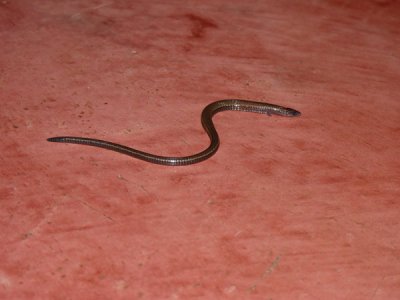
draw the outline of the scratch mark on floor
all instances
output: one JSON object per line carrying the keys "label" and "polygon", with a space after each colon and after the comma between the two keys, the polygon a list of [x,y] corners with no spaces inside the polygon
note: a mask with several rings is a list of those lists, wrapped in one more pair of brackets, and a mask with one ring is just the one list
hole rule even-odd
{"label": "scratch mark on floor", "polygon": [[261,278],[258,279],[256,283],[249,287],[249,292],[255,292],[255,291],[257,287],[261,282],[264,279],[268,276],[276,269],[279,264],[281,257],[279,256],[277,256],[272,262],[271,264],[266,271],[262,274]]}
{"label": "scratch mark on floor", "polygon": [[142,190],[149,196],[154,198],[158,203],[159,201],[158,197],[149,192],[144,186],[145,185],[139,185]]}
{"label": "scratch mark on floor", "polygon": [[101,211],[93,207],[86,202],[82,200],[77,200],[81,203],[90,209],[100,214],[104,217],[108,219],[113,222],[115,222],[115,220]]}
{"label": "scratch mark on floor", "polygon": [[103,3],[96,6],[91,7],[84,9],[79,12],[76,13],[72,15],[71,16],[72,20],[74,18],[80,17],[82,14],[83,13],[90,11],[98,10],[99,9],[108,6],[112,5],[114,3],[107,2],[109,3]]}
{"label": "scratch mark on floor", "polygon": [[280,256],[277,256],[271,264],[269,268],[264,272],[262,278],[264,278],[271,274],[274,270],[279,264],[280,260]]}

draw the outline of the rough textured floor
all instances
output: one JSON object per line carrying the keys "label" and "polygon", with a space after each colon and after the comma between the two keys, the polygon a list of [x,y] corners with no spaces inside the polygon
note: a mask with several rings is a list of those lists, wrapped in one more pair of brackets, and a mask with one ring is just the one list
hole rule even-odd
{"label": "rough textured floor", "polygon": [[[400,299],[400,17],[400,2],[393,0],[259,1],[225,0],[171,1],[91,0],[84,1],[6,0],[0,2],[0,241],[0,299],[382,299]],[[45,138],[60,135],[72,135],[106,139],[158,154],[171,155],[188,155],[202,150],[209,143],[200,123],[200,114],[204,106],[213,101],[226,98],[253,99],[288,106],[302,111],[302,117],[292,119],[237,112],[224,112],[214,118],[222,140],[218,154],[201,164],[184,167],[169,167],[154,165],[112,152],[85,146],[48,143]]]}

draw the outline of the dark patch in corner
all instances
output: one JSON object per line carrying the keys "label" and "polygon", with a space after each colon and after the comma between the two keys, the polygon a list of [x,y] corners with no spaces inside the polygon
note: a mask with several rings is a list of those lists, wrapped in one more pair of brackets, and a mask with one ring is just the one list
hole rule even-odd
{"label": "dark patch in corner", "polygon": [[378,6],[391,6],[389,5],[396,4],[394,3],[398,0],[375,0],[372,2]]}
{"label": "dark patch in corner", "polygon": [[23,12],[15,5],[9,1],[0,1],[0,31],[5,30],[7,30],[17,25],[24,16]]}
{"label": "dark patch in corner", "polygon": [[211,28],[218,28],[217,24],[211,20],[198,16],[194,14],[188,13],[189,14],[185,14],[185,17],[189,19],[192,23],[191,32],[192,37],[195,38],[203,38],[205,35],[206,29]]}

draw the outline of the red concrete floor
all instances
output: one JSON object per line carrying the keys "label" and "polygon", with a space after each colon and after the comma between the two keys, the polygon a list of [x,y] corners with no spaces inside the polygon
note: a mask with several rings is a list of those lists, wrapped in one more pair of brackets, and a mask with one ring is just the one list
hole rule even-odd
{"label": "red concrete floor", "polygon": [[[400,1],[351,1],[347,0],[305,1],[211,1],[133,1],[102,0],[94,1],[6,0],[0,2],[0,100],[1,159],[0,208],[0,299],[383,299],[400,299],[400,152]],[[224,112],[214,118],[221,137],[221,147],[217,154],[203,163],[184,167],[168,167],[151,164],[109,151],[86,146],[49,143],[46,138],[59,135],[86,136],[114,141],[154,153],[168,155],[188,155],[202,150],[209,141],[200,124],[200,114],[204,106],[213,101],[226,98],[254,99],[292,107],[303,112],[300,118],[271,117],[241,112]]]}

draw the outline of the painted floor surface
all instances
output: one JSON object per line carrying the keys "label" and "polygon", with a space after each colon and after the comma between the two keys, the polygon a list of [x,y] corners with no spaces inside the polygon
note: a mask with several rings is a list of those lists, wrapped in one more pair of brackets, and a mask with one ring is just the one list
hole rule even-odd
{"label": "painted floor surface", "polygon": [[[6,0],[0,2],[0,240],[0,299],[386,299],[400,299],[400,2],[395,0],[259,1],[166,1],[90,0],[84,1]],[[298,119],[238,112],[223,112],[213,118],[221,139],[219,151],[204,163],[183,167],[169,167],[150,164],[112,151],[79,145],[48,143],[47,138],[61,135],[84,136],[108,140],[160,155],[189,155],[204,149],[209,141],[200,124],[200,112],[210,102],[228,98],[252,99],[291,107],[303,113]]]}

